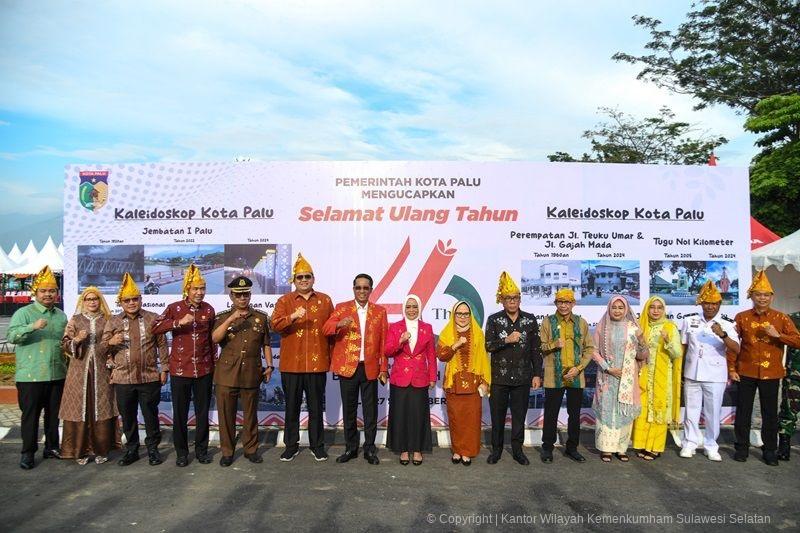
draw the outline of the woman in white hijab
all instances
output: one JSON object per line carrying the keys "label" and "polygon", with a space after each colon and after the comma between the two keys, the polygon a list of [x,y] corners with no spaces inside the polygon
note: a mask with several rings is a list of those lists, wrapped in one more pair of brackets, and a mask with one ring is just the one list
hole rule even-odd
{"label": "woman in white hijab", "polygon": [[387,336],[385,353],[392,361],[390,372],[390,392],[387,446],[393,451],[400,454],[400,463],[406,466],[409,462],[409,454],[414,465],[419,465],[423,462],[422,451],[432,451],[432,445],[428,391],[435,386],[437,371],[435,344],[431,325],[420,320],[422,305],[420,299],[414,295],[410,295],[405,299],[403,319],[390,325]]}

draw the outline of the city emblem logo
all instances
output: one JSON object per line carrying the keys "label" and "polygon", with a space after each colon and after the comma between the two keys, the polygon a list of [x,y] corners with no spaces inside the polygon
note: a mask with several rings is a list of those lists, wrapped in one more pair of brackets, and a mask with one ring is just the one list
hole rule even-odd
{"label": "city emblem logo", "polygon": [[82,171],[79,173],[80,179],[80,183],[78,191],[78,195],[81,205],[89,211],[96,212],[106,204],[108,196],[108,171]]}

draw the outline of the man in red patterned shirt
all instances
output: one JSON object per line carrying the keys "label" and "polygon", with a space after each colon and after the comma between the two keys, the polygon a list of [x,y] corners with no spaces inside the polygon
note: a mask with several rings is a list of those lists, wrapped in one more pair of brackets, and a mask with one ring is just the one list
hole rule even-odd
{"label": "man in red patterned shirt", "polygon": [[171,375],[171,393],[173,409],[173,439],[176,452],[176,466],[183,467],[188,466],[188,425],[189,403],[193,399],[196,418],[195,453],[198,461],[203,464],[211,463],[211,459],[207,452],[209,435],[209,410],[212,393],[215,347],[211,338],[215,312],[211,305],[203,301],[206,293],[206,283],[199,269],[192,263],[185,274],[183,286],[183,299],[168,306],[163,314],[159,316],[151,329],[154,334],[172,333],[172,342],[169,359],[169,370],[163,370],[162,381],[166,379],[167,372]]}

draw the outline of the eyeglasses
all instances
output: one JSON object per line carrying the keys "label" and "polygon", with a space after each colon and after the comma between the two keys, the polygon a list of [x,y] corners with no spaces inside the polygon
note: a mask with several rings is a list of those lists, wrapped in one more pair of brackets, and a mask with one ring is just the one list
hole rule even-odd
{"label": "eyeglasses", "polygon": [[504,298],[504,301],[509,302],[516,302],[520,301],[520,296],[508,296]]}
{"label": "eyeglasses", "polygon": [[91,298],[84,298],[83,302],[98,302],[100,298],[94,297]]}
{"label": "eyeglasses", "polygon": [[237,293],[233,293],[233,296],[236,298],[248,298],[251,296],[251,292],[239,292]]}
{"label": "eyeglasses", "polygon": [[560,300],[556,300],[555,303],[557,305],[565,305],[574,303],[572,301]]}
{"label": "eyeglasses", "polygon": [[295,278],[297,280],[309,280],[313,278],[313,275],[311,274],[299,274],[301,275],[296,275]]}
{"label": "eyeglasses", "polygon": [[369,286],[353,286],[354,290],[361,291],[369,291],[373,288]]}
{"label": "eyeglasses", "polygon": [[470,312],[457,312],[456,311],[455,316],[461,318],[466,318],[470,316]]}
{"label": "eyeglasses", "polygon": [[135,297],[133,298],[127,298],[121,299],[121,302],[124,303],[134,303],[139,301],[140,299],[140,297]]}

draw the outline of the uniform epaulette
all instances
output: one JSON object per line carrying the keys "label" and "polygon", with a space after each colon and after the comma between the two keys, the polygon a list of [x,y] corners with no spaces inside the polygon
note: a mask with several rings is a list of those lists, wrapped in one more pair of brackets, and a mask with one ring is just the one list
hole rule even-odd
{"label": "uniform epaulette", "polygon": [[722,319],[732,323],[736,322],[725,314],[721,314],[721,317]]}
{"label": "uniform epaulette", "polygon": [[689,313],[682,316],[685,318],[686,318],[694,316],[698,316],[698,313]]}
{"label": "uniform epaulette", "polygon": [[230,313],[231,309],[227,309],[224,311],[222,311],[216,314],[215,317],[216,318],[218,318],[227,313]]}
{"label": "uniform epaulette", "polygon": [[251,308],[251,311],[254,313],[262,315],[268,318],[269,316],[266,312],[253,308]]}

